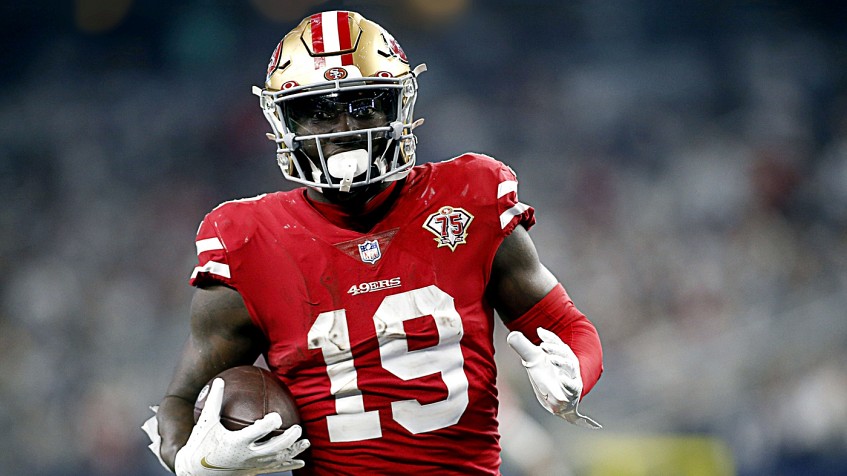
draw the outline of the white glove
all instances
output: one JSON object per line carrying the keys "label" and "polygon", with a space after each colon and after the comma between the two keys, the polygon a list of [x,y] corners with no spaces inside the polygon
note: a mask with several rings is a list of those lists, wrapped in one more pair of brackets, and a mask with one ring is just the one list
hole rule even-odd
{"label": "white glove", "polygon": [[148,446],[150,450],[156,457],[160,463],[166,470],[171,471],[162,459],[160,452],[161,438],[158,432],[158,424],[156,414],[158,410],[158,406],[151,406],[149,410],[153,411],[154,415],[144,422],[141,428],[147,435],[151,442]]}
{"label": "white glove", "polygon": [[235,431],[228,430],[221,425],[219,416],[223,395],[224,383],[223,379],[214,379],[203,410],[185,446],[178,451],[175,460],[175,471],[178,476],[247,476],[299,469],[304,466],[304,461],[293,458],[309,447],[310,443],[307,439],[299,439],[302,433],[300,425],[294,425],[282,434],[263,442],[256,441],[281,426],[282,422],[278,413],[272,412],[245,428]]}
{"label": "white glove", "polygon": [[578,359],[569,346],[562,341],[557,335],[539,326],[537,333],[543,342],[537,347],[519,331],[513,331],[507,337],[507,342],[521,358],[536,396],[540,404],[549,411],[573,424],[587,428],[603,428],[600,424],[590,418],[579,413],[578,406],[583,387]]}

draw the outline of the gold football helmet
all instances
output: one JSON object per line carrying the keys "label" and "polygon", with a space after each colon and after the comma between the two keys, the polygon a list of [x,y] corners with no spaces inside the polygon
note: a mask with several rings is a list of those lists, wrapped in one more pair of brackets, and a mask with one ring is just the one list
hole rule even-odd
{"label": "gold football helmet", "polygon": [[332,11],[310,15],[281,40],[272,54],[263,88],[254,87],[253,91],[260,99],[261,108],[272,129],[267,136],[277,144],[277,160],[284,176],[289,180],[321,189],[338,189],[346,192],[351,188],[387,180],[397,180],[406,176],[415,162],[416,138],[413,131],[423,120],[413,120],[413,113],[418,91],[417,76],[426,69],[425,64],[411,70],[403,49],[384,28],[354,12]]}

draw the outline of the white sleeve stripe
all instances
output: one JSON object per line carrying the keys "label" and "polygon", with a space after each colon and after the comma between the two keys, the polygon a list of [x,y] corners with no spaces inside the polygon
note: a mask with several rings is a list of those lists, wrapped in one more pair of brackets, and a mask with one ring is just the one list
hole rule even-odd
{"label": "white sleeve stripe", "polygon": [[518,182],[516,181],[503,181],[498,186],[497,197],[498,199],[511,192],[517,192]]}
{"label": "white sleeve stripe", "polygon": [[209,251],[216,250],[220,250],[224,249],[224,247],[220,240],[216,237],[213,238],[203,239],[196,241],[197,254],[199,255],[204,252]]}
{"label": "white sleeve stripe", "polygon": [[509,209],[505,211],[500,215],[500,219],[501,229],[503,229],[509,224],[513,217],[518,216],[525,211],[529,209],[529,206],[521,202],[517,202],[514,206]]}
{"label": "white sleeve stripe", "polygon": [[224,277],[225,278],[231,278],[230,271],[230,267],[226,264],[213,261],[210,261],[205,264],[206,265],[195,267],[190,278],[193,279],[201,272],[206,272]]}

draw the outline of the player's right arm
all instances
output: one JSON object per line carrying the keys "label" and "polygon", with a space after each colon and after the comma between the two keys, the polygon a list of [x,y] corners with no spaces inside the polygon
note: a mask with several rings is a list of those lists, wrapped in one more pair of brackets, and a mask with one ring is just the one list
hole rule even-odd
{"label": "player's right arm", "polygon": [[164,398],[160,404],[157,416],[159,432],[162,439],[160,451],[162,459],[173,471],[177,452],[186,444],[194,426],[193,410],[195,401],[199,393],[209,380],[222,371],[235,366],[252,364],[268,344],[264,335],[253,323],[239,292],[224,286],[211,286],[197,289],[192,300],[190,314],[190,334]]}

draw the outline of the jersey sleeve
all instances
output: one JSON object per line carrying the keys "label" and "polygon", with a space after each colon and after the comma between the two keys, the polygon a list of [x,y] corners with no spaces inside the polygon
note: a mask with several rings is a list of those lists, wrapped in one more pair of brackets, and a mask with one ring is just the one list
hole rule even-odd
{"label": "jersey sleeve", "polygon": [[193,286],[201,287],[216,284],[222,284],[233,288],[231,270],[227,251],[215,222],[216,213],[212,212],[205,217],[198,228],[195,243],[198,260],[196,267],[192,271],[189,282]]}
{"label": "jersey sleeve", "polygon": [[503,231],[504,236],[509,235],[519,224],[528,230],[535,224],[534,208],[518,200],[518,181],[516,175],[512,169],[503,163],[495,161],[498,185],[497,188],[497,203],[501,230]]}

